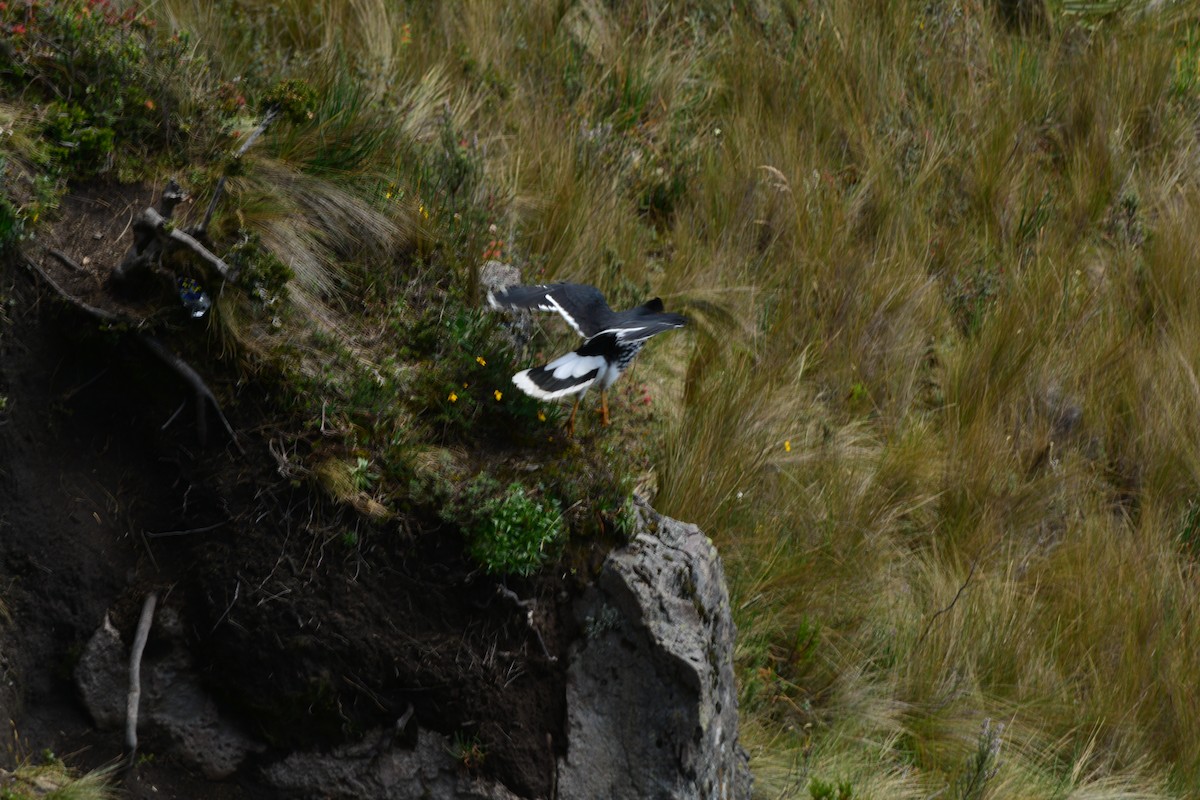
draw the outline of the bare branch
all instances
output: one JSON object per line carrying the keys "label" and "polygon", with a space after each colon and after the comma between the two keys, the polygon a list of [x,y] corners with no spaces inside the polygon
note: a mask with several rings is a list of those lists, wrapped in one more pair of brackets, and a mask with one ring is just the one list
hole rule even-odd
{"label": "bare branch", "polygon": [[127,700],[126,735],[126,746],[129,753],[129,767],[134,764],[138,744],[137,729],[141,689],[140,674],[142,656],[152,623],[157,599],[157,592],[151,592],[144,601],[130,656],[129,679],[129,690]]}

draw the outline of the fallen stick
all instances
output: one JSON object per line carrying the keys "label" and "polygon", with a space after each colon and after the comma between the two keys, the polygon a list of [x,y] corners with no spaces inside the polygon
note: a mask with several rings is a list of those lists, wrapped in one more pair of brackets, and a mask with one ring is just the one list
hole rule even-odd
{"label": "fallen stick", "polygon": [[151,592],[144,601],[130,656],[129,680],[129,691],[127,701],[126,734],[126,746],[129,753],[128,767],[132,767],[135,762],[138,742],[137,737],[137,728],[141,688],[140,674],[141,660],[153,619],[153,615],[157,601],[157,592]]}
{"label": "fallen stick", "polygon": [[184,248],[190,251],[225,280],[236,280],[237,272],[192,236],[179,228],[167,226],[171,218],[148,206],[138,216],[134,223],[135,233],[135,243],[121,263],[113,272],[113,277],[118,281],[128,280],[131,273],[148,267],[159,260],[168,249]]}
{"label": "fallen stick", "polygon": [[67,255],[61,251],[54,248],[47,248],[47,252],[69,268],[76,272],[82,272],[83,268]]}

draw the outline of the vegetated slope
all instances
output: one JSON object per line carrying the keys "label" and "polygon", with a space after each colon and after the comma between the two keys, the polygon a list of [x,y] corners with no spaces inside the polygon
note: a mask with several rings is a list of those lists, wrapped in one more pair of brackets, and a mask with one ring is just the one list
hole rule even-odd
{"label": "vegetated slope", "polygon": [[[0,23],[12,37],[1,54],[4,191],[0,204],[4,265],[2,402],[4,558],[14,625],[8,636],[24,709],[9,709],[29,738],[14,750],[96,748],[87,762],[113,756],[114,737],[93,737],[70,688],[74,662],[107,611],[129,639],[140,595],[159,589],[162,609],[177,618],[208,689],[245,729],[279,752],[342,742],[403,718],[455,737],[463,763],[527,796],[546,795],[563,748],[565,651],[574,624],[564,611],[621,533],[646,413],[628,415],[629,449],[590,426],[582,445],[558,435],[557,411],[512,394],[508,381],[519,353],[498,316],[476,306],[473,257],[458,253],[468,236],[486,236],[469,161],[439,140],[430,154],[351,79],[315,88],[302,79],[222,81],[182,35],[161,32],[138,11],[83,1],[0,6]],[[184,202],[162,231],[187,231],[223,258],[240,279],[224,283],[187,252],[169,252],[134,282],[110,278],[140,231],[134,217],[162,188],[175,174],[199,202]],[[190,796],[228,796],[235,790],[191,782],[164,763],[138,763],[126,783],[140,797],[151,781]],[[206,400],[185,394],[164,346],[196,366],[235,424],[227,441]],[[444,215],[436,221],[410,185],[427,172],[447,182]],[[194,280],[213,295],[207,317],[180,303]],[[383,174],[397,142],[411,146],[409,171]],[[264,130],[266,153],[229,154]],[[448,132],[450,119],[428,123]]]}
{"label": "vegetated slope", "polygon": [[[1195,680],[1198,627],[1195,577],[1199,324],[1194,283],[1198,78],[1196,12],[1186,5],[966,2],[713,4],[531,3],[507,6],[296,2],[271,5],[160,3],[160,29],[187,30],[213,70],[196,95],[227,98],[226,122],[192,126],[193,147],[209,159],[195,191],[212,186],[233,120],[249,131],[257,97],[278,77],[305,77],[316,89],[314,119],[273,130],[229,180],[233,205],[213,235],[246,243],[269,277],[274,257],[296,272],[280,314],[268,279],[261,298],[222,297],[225,330],[246,350],[291,366],[318,447],[303,453],[313,474],[351,476],[348,499],[390,506],[449,475],[497,407],[486,402],[506,379],[470,309],[474,266],[484,253],[518,261],[527,275],[592,280],[619,302],[655,292],[692,314],[698,337],[665,344],[636,378],[652,383],[653,409],[672,408],[669,431],[654,446],[661,509],[706,527],[725,556],[739,616],[743,719],[762,796],[797,790],[888,797],[1191,796],[1200,774]],[[353,203],[355,226],[322,227],[324,212]],[[405,342],[394,365],[379,357],[398,330]],[[674,369],[682,379],[677,397],[654,384]],[[532,427],[538,408],[511,412]]]}

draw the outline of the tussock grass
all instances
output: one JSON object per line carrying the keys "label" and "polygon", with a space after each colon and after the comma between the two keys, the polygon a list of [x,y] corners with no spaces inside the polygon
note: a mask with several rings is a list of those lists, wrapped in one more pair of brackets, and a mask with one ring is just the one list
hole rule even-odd
{"label": "tussock grass", "polygon": [[[253,231],[296,273],[294,294],[327,314],[325,328],[369,365],[385,361],[378,318],[350,318],[345,293],[433,272],[469,288],[480,252],[499,243],[529,278],[595,281],[617,304],[660,294],[695,317],[691,339],[650,347],[640,369],[674,377],[652,381],[667,402],[656,469],[660,510],[702,524],[724,554],[737,621],[743,728],[761,798],[806,796],[811,781],[850,782],[857,797],[1148,798],[1194,796],[1200,777],[1196,504],[1200,501],[1200,304],[1195,287],[1200,175],[1195,117],[1200,107],[1200,18],[1185,5],[973,2],[757,3],[752,11],[710,3],[389,4],[377,2],[195,4],[172,0],[159,10],[196,33],[225,80],[265,83],[268,69],[311,80],[321,98],[313,124],[270,131],[232,184],[239,215],[224,224]],[[964,780],[985,719],[1003,723],[997,768],[981,785]]]}
{"label": "tussock grass", "polygon": [[110,800],[118,795],[113,785],[111,768],[103,768],[78,776],[60,761],[53,760],[45,764],[20,763],[13,771],[0,770],[0,790],[6,798],[17,800],[40,798],[44,800]]}

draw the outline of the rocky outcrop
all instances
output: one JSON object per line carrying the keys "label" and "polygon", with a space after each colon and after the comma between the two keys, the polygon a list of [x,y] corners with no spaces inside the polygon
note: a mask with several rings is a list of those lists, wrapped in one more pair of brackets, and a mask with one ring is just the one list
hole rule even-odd
{"label": "rocky outcrop", "polygon": [[[608,555],[598,580],[577,602],[575,611],[583,634],[570,648],[567,687],[567,749],[558,766],[556,797],[560,800],[607,798],[742,800],[751,796],[747,755],[738,742],[737,700],[732,661],[735,633],[722,566],[712,542],[696,527],[663,516],[643,505],[634,541]],[[453,743],[440,733],[417,729],[413,720],[411,736],[381,730],[330,751],[295,752],[262,770],[267,782],[291,796],[453,800],[517,800],[516,794],[468,769]],[[143,663],[143,720],[146,735],[213,778],[231,775],[250,752],[260,748],[223,717],[201,687],[182,642],[178,619],[165,608],[155,625],[159,647]],[[88,645],[77,667],[77,687],[98,727],[118,727],[124,720],[128,649],[107,619]]]}
{"label": "rocky outcrop", "polygon": [[368,797],[388,800],[520,800],[517,796],[498,784],[483,779],[467,771],[460,760],[454,757],[455,746],[447,738],[431,731],[420,731],[415,747],[404,747],[393,741],[391,732],[375,731],[356,744],[343,746],[326,753],[296,753],[268,767],[264,773],[270,784],[294,797],[321,797],[336,800],[361,800]]}
{"label": "rocky outcrop", "polygon": [[738,743],[737,699],[732,662],[735,633],[722,566],[712,542],[696,527],[664,517],[643,505],[635,541],[608,556],[597,585],[586,593],[577,608],[584,635],[573,647],[568,679],[568,748],[559,770],[558,796],[564,800],[591,800],[595,798],[659,798],[740,800],[750,797],[751,782],[747,755]]}
{"label": "rocky outcrop", "polygon": [[[235,724],[219,711],[215,703],[201,685],[189,654],[183,645],[180,620],[172,609],[166,608],[159,612],[156,636],[169,644],[158,656],[143,658],[140,727],[146,739],[157,743],[210,778],[221,779],[232,775],[249,753],[263,750],[263,746],[243,734]],[[104,622],[89,641],[75,671],[76,687],[97,728],[112,729],[124,725],[128,687],[128,649],[106,615]]]}

